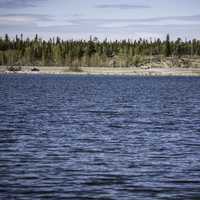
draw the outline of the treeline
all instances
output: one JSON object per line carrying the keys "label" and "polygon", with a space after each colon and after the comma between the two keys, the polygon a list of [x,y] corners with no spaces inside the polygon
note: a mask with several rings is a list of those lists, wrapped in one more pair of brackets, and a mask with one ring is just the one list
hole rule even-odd
{"label": "treeline", "polygon": [[43,40],[36,35],[33,39],[26,38],[24,39],[22,34],[12,39],[6,34],[4,37],[0,37],[0,65],[11,65],[50,66],[110,66],[114,67],[116,66],[125,67],[134,65],[137,66],[141,59],[148,57],[150,58],[155,56],[166,57],[177,57],[179,58],[183,56],[200,56],[200,40],[195,39],[186,41],[182,41],[179,37],[176,41],[170,41],[170,37],[168,34],[165,41],[158,39],[152,41],[150,40],[141,39],[133,41],[129,40],[111,41],[105,40],[101,42],[95,37],[91,37],[89,41],[83,40],[76,41],[72,40],[63,41],[59,37],[50,39],[47,41]]}

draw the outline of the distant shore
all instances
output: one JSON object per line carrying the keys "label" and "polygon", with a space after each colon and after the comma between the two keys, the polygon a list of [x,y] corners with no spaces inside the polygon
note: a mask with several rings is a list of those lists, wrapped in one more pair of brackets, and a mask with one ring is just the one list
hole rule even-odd
{"label": "distant shore", "polygon": [[141,76],[200,76],[200,69],[199,67],[195,68],[190,68],[172,67],[174,68],[166,67],[131,67],[127,68],[123,67],[123,68],[101,67],[79,67],[77,71],[74,71],[68,67],[46,66],[35,67],[39,70],[37,71],[31,71],[34,67],[27,66],[23,66],[20,71],[16,72],[12,72],[8,71],[6,66],[0,66],[0,73],[7,74],[56,74],[83,75],[120,75]]}

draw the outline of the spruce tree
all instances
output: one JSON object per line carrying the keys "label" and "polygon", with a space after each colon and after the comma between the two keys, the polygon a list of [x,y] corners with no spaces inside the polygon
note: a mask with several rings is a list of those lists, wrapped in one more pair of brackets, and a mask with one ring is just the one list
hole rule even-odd
{"label": "spruce tree", "polygon": [[167,34],[165,45],[165,56],[167,57],[171,56],[171,49],[170,40],[170,36],[171,35]]}

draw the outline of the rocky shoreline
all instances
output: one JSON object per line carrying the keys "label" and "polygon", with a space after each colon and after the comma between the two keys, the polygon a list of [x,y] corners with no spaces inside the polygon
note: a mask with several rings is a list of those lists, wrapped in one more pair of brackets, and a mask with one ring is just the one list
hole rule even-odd
{"label": "rocky shoreline", "polygon": [[147,66],[139,67],[122,68],[100,67],[83,67],[75,68],[74,70],[70,67],[61,67],[53,66],[49,67],[45,66],[41,67],[27,66],[20,67],[20,70],[13,71],[9,71],[7,67],[5,66],[1,66],[0,69],[0,73],[7,74],[14,74],[12,73],[19,74],[62,74],[93,75],[117,75],[148,76],[200,76],[200,69],[199,67],[195,68],[188,68],[172,67],[174,68],[168,67],[145,67]]}

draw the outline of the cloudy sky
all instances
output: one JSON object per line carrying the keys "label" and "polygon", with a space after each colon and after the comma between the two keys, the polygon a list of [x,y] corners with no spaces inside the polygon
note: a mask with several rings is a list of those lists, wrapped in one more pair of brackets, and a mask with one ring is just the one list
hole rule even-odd
{"label": "cloudy sky", "polygon": [[179,37],[183,39],[200,38],[200,0],[116,0],[34,0],[0,0],[0,35],[7,33],[13,36],[22,33],[26,36],[31,37],[37,33],[42,37],[46,39],[53,36],[59,36],[65,39],[88,39],[90,35],[96,36],[100,39],[106,38],[113,39],[137,39],[141,37],[144,38],[159,38],[164,39],[167,33],[170,33],[172,39]]}

